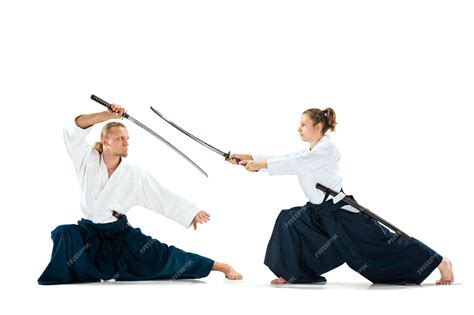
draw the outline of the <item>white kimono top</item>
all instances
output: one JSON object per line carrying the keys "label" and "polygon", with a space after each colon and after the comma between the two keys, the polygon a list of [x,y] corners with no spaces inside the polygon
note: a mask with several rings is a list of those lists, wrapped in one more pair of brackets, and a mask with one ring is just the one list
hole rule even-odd
{"label": "white kimono top", "polygon": [[[311,203],[318,204],[324,200],[324,193],[320,190],[315,188],[315,184],[319,183],[338,192],[342,189],[342,179],[339,167],[340,153],[334,143],[325,135],[316,145],[312,150],[308,149],[302,150],[291,154],[279,156],[264,155],[258,154],[252,156],[255,161],[267,160],[268,169],[266,169],[270,175],[297,175],[300,186]],[[355,212],[359,211],[351,206],[344,206],[343,209]],[[332,200],[332,195],[327,198]]]}
{"label": "white kimono top", "polygon": [[96,223],[108,223],[118,220],[113,216],[112,210],[125,215],[132,206],[139,205],[161,214],[187,227],[191,225],[193,219],[199,211],[196,206],[160,185],[153,177],[143,170],[122,160],[117,168],[109,178],[107,168],[101,155],[94,147],[87,143],[85,138],[90,132],[92,128],[83,129],[73,123],[64,129],[64,139],[68,152],[72,159],[80,185],[81,195],[80,203],[84,218]]}

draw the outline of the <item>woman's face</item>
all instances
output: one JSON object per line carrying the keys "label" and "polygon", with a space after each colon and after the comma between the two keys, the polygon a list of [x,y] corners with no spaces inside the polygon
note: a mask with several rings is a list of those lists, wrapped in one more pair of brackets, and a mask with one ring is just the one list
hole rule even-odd
{"label": "woman's face", "polygon": [[322,130],[321,129],[321,124],[319,123],[315,125],[314,124],[310,117],[309,118],[307,114],[302,114],[300,124],[298,131],[302,140],[303,141],[308,142],[312,142],[320,136]]}

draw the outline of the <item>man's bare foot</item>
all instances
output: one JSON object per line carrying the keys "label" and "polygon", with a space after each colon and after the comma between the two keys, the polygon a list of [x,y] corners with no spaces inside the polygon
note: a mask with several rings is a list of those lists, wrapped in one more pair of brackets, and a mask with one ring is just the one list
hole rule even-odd
{"label": "man's bare foot", "polygon": [[242,275],[235,270],[234,271],[233,267],[227,264],[224,264],[225,268],[224,272],[227,279],[234,280],[240,280],[242,279]]}
{"label": "man's bare foot", "polygon": [[271,284],[275,285],[284,284],[288,283],[284,278],[280,277],[271,281]]}
{"label": "man's bare foot", "polygon": [[436,283],[438,285],[450,285],[454,283],[454,278],[451,261],[447,258],[444,258],[438,267],[439,271],[440,269],[441,279],[437,280]]}
{"label": "man's bare foot", "polygon": [[243,278],[241,274],[240,274],[231,266],[227,264],[223,263],[214,262],[212,269],[213,270],[219,271],[224,273],[226,278],[232,280],[240,280]]}

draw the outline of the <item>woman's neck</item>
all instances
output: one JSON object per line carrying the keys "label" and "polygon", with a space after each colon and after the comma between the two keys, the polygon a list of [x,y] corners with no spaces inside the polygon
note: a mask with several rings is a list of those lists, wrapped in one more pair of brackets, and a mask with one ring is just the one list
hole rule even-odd
{"label": "woman's neck", "polygon": [[321,135],[317,137],[317,138],[310,142],[310,150],[312,150],[317,144],[324,136],[325,135]]}

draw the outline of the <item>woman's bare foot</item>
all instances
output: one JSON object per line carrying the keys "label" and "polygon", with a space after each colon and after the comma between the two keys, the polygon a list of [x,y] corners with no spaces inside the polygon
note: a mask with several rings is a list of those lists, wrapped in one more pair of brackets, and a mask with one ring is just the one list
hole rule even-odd
{"label": "woman's bare foot", "polygon": [[236,271],[233,267],[227,264],[223,263],[214,262],[212,269],[213,270],[219,271],[224,273],[226,278],[232,280],[240,280],[243,278],[241,274]]}
{"label": "woman's bare foot", "polygon": [[438,285],[450,285],[454,283],[454,278],[451,261],[447,258],[444,258],[438,267],[439,271],[440,269],[441,279],[437,280],[436,283]]}
{"label": "woman's bare foot", "polygon": [[280,277],[271,281],[271,284],[277,285],[281,284],[285,284],[288,283],[284,278]]}

